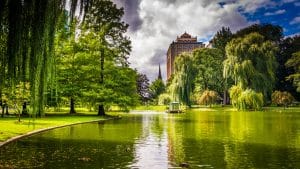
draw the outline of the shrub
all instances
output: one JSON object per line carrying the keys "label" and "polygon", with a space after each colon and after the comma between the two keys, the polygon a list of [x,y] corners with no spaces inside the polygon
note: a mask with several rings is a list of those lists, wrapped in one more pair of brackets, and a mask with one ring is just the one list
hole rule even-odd
{"label": "shrub", "polygon": [[160,94],[158,98],[158,104],[161,105],[168,105],[171,101],[171,96],[169,94],[163,93],[164,94]]}
{"label": "shrub", "polygon": [[283,91],[285,92],[278,91],[274,91],[272,94],[272,103],[277,105],[279,106],[283,106],[287,107],[288,105],[292,104],[293,100],[294,102],[294,98],[289,92]]}
{"label": "shrub", "polygon": [[229,89],[229,93],[232,105],[235,107],[237,107],[238,101],[238,99],[242,92],[242,90],[240,86],[233,86]]}
{"label": "shrub", "polygon": [[232,105],[235,107],[239,110],[245,110],[249,109],[260,110],[262,107],[264,103],[264,98],[262,93],[255,92],[255,91],[251,89],[247,89],[244,91],[238,86],[234,86],[229,89]]}
{"label": "shrub", "polygon": [[202,94],[198,100],[198,104],[203,104],[212,106],[211,105],[215,103],[216,103],[219,98],[220,98],[217,92],[209,90],[205,90]]}
{"label": "shrub", "polygon": [[239,97],[238,100],[238,109],[243,110],[252,109],[256,110],[260,110],[262,107],[264,102],[264,98],[262,94],[263,93],[258,93],[251,89],[246,89],[248,90],[243,91]]}

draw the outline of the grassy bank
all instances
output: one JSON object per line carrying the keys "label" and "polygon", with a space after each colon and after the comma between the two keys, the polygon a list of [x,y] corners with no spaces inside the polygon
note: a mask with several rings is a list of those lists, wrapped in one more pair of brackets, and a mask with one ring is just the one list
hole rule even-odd
{"label": "grassy bank", "polygon": [[105,120],[105,118],[103,117],[96,116],[96,113],[90,114],[82,113],[74,115],[71,115],[64,112],[53,112],[49,114],[48,115],[47,113],[45,117],[39,118],[21,118],[21,122],[18,122],[18,118],[13,116],[3,117],[5,118],[0,118],[0,142],[2,142],[10,138],[30,132],[37,130],[51,127],[67,125],[71,124],[91,121],[100,120]]}
{"label": "grassy bank", "polygon": [[166,111],[167,107],[166,109],[167,106],[163,105],[156,105],[158,106],[152,105],[149,105],[145,106],[139,106],[133,109],[138,111],[141,110],[145,110],[160,111]]}
{"label": "grassy bank", "polygon": [[[190,108],[188,108],[188,110],[199,111],[218,111],[229,112],[238,111],[237,109],[230,105],[223,106],[219,105],[208,106],[202,105],[192,105],[192,107]],[[270,106],[268,107],[262,107],[264,108],[260,111],[277,112],[300,112],[300,108],[299,106],[295,106],[286,108],[282,107]],[[153,105],[149,106],[139,106],[134,109],[135,110],[139,111],[146,110],[156,111],[160,111],[162,112],[167,110],[167,106],[158,106]],[[184,108],[186,107],[181,106]]]}

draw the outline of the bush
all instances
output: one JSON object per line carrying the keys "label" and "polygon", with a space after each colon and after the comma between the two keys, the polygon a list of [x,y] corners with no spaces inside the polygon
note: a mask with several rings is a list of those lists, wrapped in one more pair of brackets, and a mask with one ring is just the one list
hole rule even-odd
{"label": "bush", "polygon": [[237,105],[238,103],[238,99],[242,92],[242,91],[241,87],[237,86],[232,86],[229,90],[230,100],[231,98],[231,104],[235,107],[239,106]]}
{"label": "bush", "polygon": [[292,104],[293,100],[294,102],[294,98],[289,92],[283,91],[285,92],[278,91],[274,91],[272,94],[272,103],[277,105],[279,106],[283,106],[287,107],[288,105]]}
{"label": "bush", "polygon": [[261,110],[262,107],[264,102],[264,98],[262,94],[263,93],[258,93],[251,89],[246,89],[248,90],[243,91],[239,97],[238,100],[238,109],[243,110],[252,109],[257,110]]}
{"label": "bush", "polygon": [[220,98],[217,92],[209,90],[205,90],[202,94],[198,100],[198,104],[203,104],[208,105],[212,106],[211,105],[216,103],[219,98]]}
{"label": "bush", "polygon": [[262,107],[264,103],[264,98],[262,93],[258,93],[251,89],[247,89],[244,91],[238,86],[234,86],[229,90],[232,104],[235,107],[239,110],[246,110],[248,109],[261,110]]}
{"label": "bush", "polygon": [[163,93],[164,94],[160,94],[158,98],[158,104],[161,105],[168,105],[171,101],[171,96],[169,94]]}

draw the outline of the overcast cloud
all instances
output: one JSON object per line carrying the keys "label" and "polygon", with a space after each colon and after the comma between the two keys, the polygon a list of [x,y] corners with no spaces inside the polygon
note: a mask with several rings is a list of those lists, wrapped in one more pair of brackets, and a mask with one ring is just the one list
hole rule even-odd
{"label": "overcast cloud", "polygon": [[128,34],[132,41],[132,52],[129,58],[132,67],[137,68],[139,72],[146,74],[150,80],[154,80],[157,76],[158,72],[158,65],[161,64],[163,78],[166,79],[166,53],[170,43],[186,31],[193,36],[197,36],[199,41],[207,41],[223,26],[230,27],[233,32],[252,23],[249,22],[242,14],[254,12],[259,8],[263,7],[266,8],[274,6],[274,3],[269,0],[229,0],[225,1],[215,0],[114,0],[118,6],[123,6],[125,10],[125,14],[124,19],[130,26]]}

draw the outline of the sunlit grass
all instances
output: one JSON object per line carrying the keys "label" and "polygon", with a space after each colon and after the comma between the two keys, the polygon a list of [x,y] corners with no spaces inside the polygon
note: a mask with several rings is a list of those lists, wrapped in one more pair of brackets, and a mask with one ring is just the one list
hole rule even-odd
{"label": "sunlit grass", "polygon": [[[193,105],[191,109],[194,111],[216,111],[231,112],[238,111],[237,109],[230,105],[223,106],[219,105],[214,105],[210,107],[211,106],[199,105]],[[300,112],[300,107],[298,106],[289,107],[285,108],[285,107],[270,106],[268,107],[262,107],[264,108],[260,111],[277,112]],[[247,110],[249,111],[244,111],[247,112],[251,112],[251,110]]]}
{"label": "sunlit grass", "polygon": [[161,111],[166,111],[167,110],[167,106],[163,105],[148,105],[144,106],[139,106],[134,108],[134,110],[146,110]]}
{"label": "sunlit grass", "polygon": [[13,115],[9,116],[5,116],[4,118],[0,118],[0,142],[4,141],[10,138],[30,132],[36,130],[43,129],[51,127],[68,125],[71,124],[92,121],[99,120],[103,120],[106,118],[104,117],[97,116],[97,112],[90,112],[86,110],[88,109],[77,109],[78,113],[74,115],[69,114],[66,108],[62,108],[62,111],[58,112],[51,111],[47,111],[46,115],[44,117],[38,118],[21,117],[21,122],[18,122],[18,117]]}

